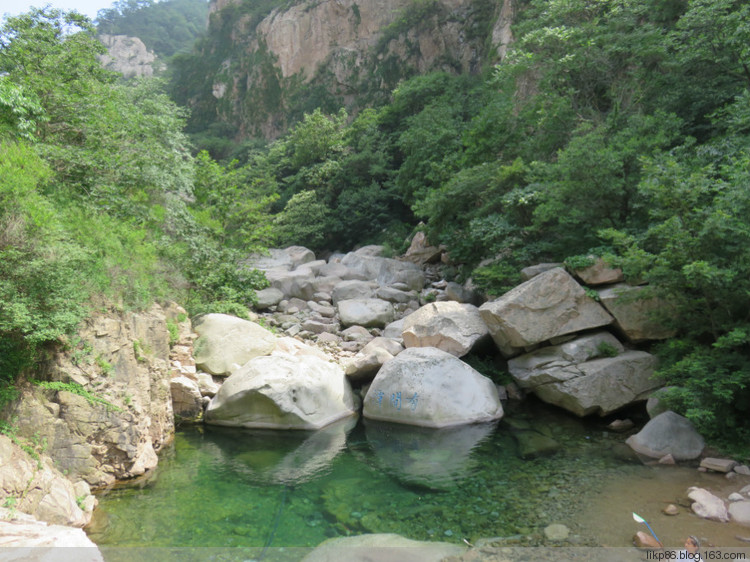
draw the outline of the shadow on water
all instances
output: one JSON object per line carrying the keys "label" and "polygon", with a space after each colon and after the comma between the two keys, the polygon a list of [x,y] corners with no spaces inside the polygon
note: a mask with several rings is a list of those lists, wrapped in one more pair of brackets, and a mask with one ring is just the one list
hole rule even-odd
{"label": "shadow on water", "polygon": [[511,409],[500,423],[470,425],[438,430],[349,419],[316,432],[294,431],[245,430],[200,426],[179,430],[172,446],[161,454],[159,466],[147,481],[138,486],[116,488],[102,494],[89,534],[98,545],[114,547],[311,547],[328,538],[365,533],[397,533],[416,540],[475,541],[481,537],[524,535],[541,536],[540,530],[552,523],[566,523],[584,544],[601,544],[600,537],[587,535],[588,528],[575,526],[586,505],[613,479],[639,478],[650,469],[634,462],[622,443],[624,436],[604,432],[602,420],[584,421],[531,401]]}

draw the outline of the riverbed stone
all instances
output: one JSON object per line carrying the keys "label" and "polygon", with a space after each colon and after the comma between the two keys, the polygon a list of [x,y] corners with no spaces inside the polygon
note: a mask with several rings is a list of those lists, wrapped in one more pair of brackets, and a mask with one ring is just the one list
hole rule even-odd
{"label": "riverbed stone", "polygon": [[395,312],[391,303],[378,299],[348,299],[337,302],[337,309],[342,325],[347,326],[351,326],[355,325],[365,327],[383,327],[393,321]]}
{"label": "riverbed stone", "polygon": [[171,440],[174,430],[174,419],[170,389],[169,335],[164,309],[156,304],[147,310],[135,313],[111,310],[97,310],[78,329],[81,344],[51,350],[41,369],[45,380],[63,383],[75,382],[111,405],[95,401],[66,390],[46,390],[35,385],[21,386],[19,398],[4,408],[0,418],[15,424],[17,437],[47,443],[46,454],[51,457],[57,468],[74,480],[84,479],[93,487],[107,486],[120,479],[137,476],[156,466],[158,458],[156,453]]}
{"label": "riverbed stone", "polygon": [[437,348],[422,347],[407,349],[383,365],[370,386],[365,398],[363,414],[365,418],[429,427],[443,427],[496,420],[502,418],[503,410],[494,383],[454,356]]}
{"label": "riverbed stone", "polygon": [[340,263],[361,274],[367,279],[377,281],[379,285],[384,286],[389,285],[393,286],[402,282],[408,290],[421,290],[424,285],[424,273],[420,267],[411,262],[381,257],[382,247],[373,246],[363,248],[345,255]]}
{"label": "riverbed stone", "polygon": [[691,506],[692,511],[701,518],[721,522],[729,522],[729,513],[723,500],[703,488],[695,487],[688,488],[688,496],[693,502]]}
{"label": "riverbed stone", "polygon": [[614,320],[595,300],[588,296],[581,286],[563,268],[554,268],[538,275],[516,287],[499,298],[482,305],[479,310],[486,325],[499,350],[508,358],[520,353],[526,348],[558,336],[608,325]]}
{"label": "riverbed stone", "polygon": [[435,347],[459,357],[466,355],[477,345],[488,339],[489,332],[477,308],[470,304],[463,304],[453,301],[446,301],[427,304],[408,316],[404,320],[402,336],[405,347]]}
{"label": "riverbed stone", "polygon": [[380,337],[376,337],[365,345],[356,355],[343,363],[345,372],[347,376],[350,380],[359,382],[371,380],[383,364],[397,355],[404,349],[400,343],[392,339]]}
{"label": "riverbed stone", "polygon": [[570,533],[570,531],[568,527],[562,524],[552,524],[547,526],[544,530],[544,534],[547,540],[556,541],[560,541],[567,540]]}
{"label": "riverbed stone", "polygon": [[205,421],[210,424],[235,427],[289,429],[316,429],[355,414],[354,398],[348,381],[340,366],[311,355],[294,355],[279,353],[271,356],[257,357],[249,361],[226,380],[206,410]]}
{"label": "riverbed stone", "polygon": [[706,457],[701,460],[700,467],[709,470],[717,472],[728,473],[732,471],[737,464],[737,462],[731,459],[725,459],[710,457]]}
{"label": "riverbed stone", "polygon": [[750,527],[750,501],[737,501],[729,504],[728,512],[731,520],[745,527]]}
{"label": "riverbed stone", "polygon": [[275,336],[270,332],[256,323],[225,314],[206,314],[194,322],[194,330],[199,336],[195,343],[194,352],[196,364],[202,370],[216,376],[228,376],[235,369],[243,365],[252,358],[269,354],[276,345]]}
{"label": "riverbed stone", "polygon": [[642,428],[640,432],[628,438],[626,442],[635,452],[649,458],[658,459],[670,453],[677,461],[691,460],[699,457],[705,446],[705,442],[689,420],[672,411],[667,411],[653,418]]}
{"label": "riverbed stone", "polygon": [[344,559],[348,562],[416,562],[439,562],[450,556],[459,556],[465,552],[466,548],[453,544],[442,542],[427,542],[417,541],[394,534],[367,534],[326,540],[305,557],[301,562],[340,562]]}

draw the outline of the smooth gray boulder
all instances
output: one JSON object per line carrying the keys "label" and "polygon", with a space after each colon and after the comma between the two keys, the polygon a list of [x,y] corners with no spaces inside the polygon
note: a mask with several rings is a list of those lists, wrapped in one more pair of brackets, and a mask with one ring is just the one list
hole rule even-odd
{"label": "smooth gray boulder", "polygon": [[435,347],[459,357],[466,355],[478,344],[488,339],[489,332],[477,308],[470,304],[463,304],[453,301],[445,301],[427,304],[408,316],[404,320],[402,336],[405,347]]}
{"label": "smooth gray boulder", "polygon": [[252,358],[269,354],[274,348],[276,344],[276,338],[272,333],[255,323],[232,316],[223,314],[208,314],[199,318],[194,324],[194,330],[199,335],[194,344],[194,356],[197,366],[204,371],[216,376],[227,376],[235,369],[243,365]]}
{"label": "smooth gray boulder", "polygon": [[316,279],[315,273],[310,269],[302,267],[291,271],[279,269],[270,270],[265,273],[268,281],[272,287],[281,291],[286,299],[293,298],[298,298],[305,301],[311,300],[318,288],[315,283]]}
{"label": "smooth gray boulder", "polygon": [[377,299],[350,299],[337,302],[337,308],[340,319],[342,325],[347,326],[378,327],[383,327],[394,320],[395,312],[391,303]]}
{"label": "smooth gray boulder", "polygon": [[312,355],[303,354],[293,355],[278,352],[274,356],[258,357],[250,361],[226,380],[208,406],[204,418],[206,423],[216,425],[253,428],[296,429],[318,429],[338,420],[355,414],[355,405],[351,388],[341,367]]}
{"label": "smooth gray boulder", "polygon": [[257,302],[255,308],[258,310],[264,310],[276,305],[282,300],[284,299],[284,293],[278,289],[273,287],[269,287],[256,292]]}
{"label": "smooth gray boulder", "polygon": [[615,268],[611,266],[603,259],[599,257],[591,256],[594,261],[592,265],[575,270],[574,273],[584,284],[592,286],[610,284],[622,282],[624,279],[623,271],[619,268]]}
{"label": "smooth gray boulder", "polygon": [[[54,524],[82,527],[91,521],[91,510],[96,503],[95,499],[87,493],[93,503],[88,504],[91,509],[85,510],[78,505],[77,500],[78,495],[72,482],[56,469],[49,458],[43,455],[35,459],[4,435],[0,434],[0,505],[10,506],[22,512],[30,514],[42,521]],[[0,538],[1,546],[4,538]]]}
{"label": "smooth gray boulder", "polygon": [[563,268],[554,268],[538,275],[516,287],[496,300],[483,304],[479,309],[482,317],[500,351],[507,357],[515,356],[525,348],[559,336],[608,325],[614,320],[595,300],[588,296],[582,287]]}
{"label": "smooth gray boulder", "polygon": [[370,386],[364,401],[364,418],[429,427],[446,427],[470,423],[491,421],[502,418],[503,410],[494,383],[454,356],[438,349],[421,347],[407,349],[383,365]]}
{"label": "smooth gray boulder", "polygon": [[546,347],[512,359],[508,363],[508,370],[520,387],[534,393],[543,401],[559,406],[579,416],[594,414],[607,415],[633,402],[646,399],[651,392],[660,385],[651,378],[657,361],[653,355],[638,351],[626,351],[617,339],[607,332],[597,332],[554,346]]}
{"label": "smooth gray boulder", "polygon": [[647,288],[620,284],[615,286],[599,291],[600,302],[615,319],[615,325],[631,342],[637,342],[666,339],[674,335],[675,331],[664,326],[654,319],[654,314],[667,306],[663,300],[648,296]]}
{"label": "smooth gray boulder", "polygon": [[377,287],[377,283],[371,281],[353,280],[339,282],[331,291],[331,298],[334,305],[343,300],[374,298]]}
{"label": "smooth gray boulder", "polygon": [[701,454],[705,446],[705,442],[701,435],[697,432],[690,421],[672,411],[666,411],[650,420],[638,433],[628,438],[625,442],[637,453],[655,459],[659,459],[668,454],[672,455],[676,461],[697,459]]}

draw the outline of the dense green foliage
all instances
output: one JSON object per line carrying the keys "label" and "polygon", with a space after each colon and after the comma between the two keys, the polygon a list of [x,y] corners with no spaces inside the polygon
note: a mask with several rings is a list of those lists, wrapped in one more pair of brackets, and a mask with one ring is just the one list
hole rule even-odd
{"label": "dense green foliage", "polygon": [[[237,217],[225,212],[237,192],[235,172],[215,169],[206,157],[195,161],[184,133],[184,113],[167,98],[157,81],[120,82],[95,59],[103,49],[86,17],[47,9],[8,19],[0,32],[0,376],[5,383],[32,366],[45,346],[72,332],[88,312],[91,300],[134,309],[166,297],[185,301],[194,313],[214,302],[224,309],[242,312],[254,297],[253,289],[265,283],[259,273],[238,269],[239,250],[252,242],[257,249],[265,239],[248,224],[237,225]],[[250,211],[261,209],[274,199],[264,202],[251,198],[236,210],[257,223]]]}
{"label": "dense green foliage", "polygon": [[114,3],[112,8],[99,10],[96,20],[98,34],[138,36],[147,47],[160,57],[167,58],[177,53],[190,51],[198,38],[205,32],[208,15],[208,0],[165,0],[158,2],[154,0],[121,0]]}
{"label": "dense green foliage", "polygon": [[[727,442],[748,442],[750,415],[750,239],[750,93],[750,6],[736,0],[669,2],[649,0],[528,0],[520,3],[514,30],[516,41],[503,62],[479,77],[434,73],[400,82],[387,103],[353,117],[324,105],[306,114],[286,136],[266,147],[253,147],[253,166],[275,182],[280,197],[273,207],[275,241],[331,249],[377,240],[399,246],[420,219],[433,242],[446,243],[460,278],[471,276],[493,295],[516,284],[519,268],[540,261],[559,261],[593,252],[621,264],[630,279],[644,281],[673,305],[665,319],[679,335],[661,348],[663,382],[675,387],[668,400],[679,411],[689,416],[707,436]],[[418,2],[384,32],[384,42],[415,16],[432,17],[440,11],[434,3]]]}

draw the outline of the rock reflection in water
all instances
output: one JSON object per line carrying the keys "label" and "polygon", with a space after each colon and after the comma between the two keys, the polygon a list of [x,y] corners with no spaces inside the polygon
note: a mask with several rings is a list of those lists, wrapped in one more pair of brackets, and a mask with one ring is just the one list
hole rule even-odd
{"label": "rock reflection in water", "polygon": [[405,483],[420,485],[432,489],[450,489],[462,480],[470,477],[475,467],[475,462],[471,454],[483,441],[489,437],[497,426],[497,422],[465,425],[439,429],[364,420],[366,438],[376,457],[378,462],[384,470]]}
{"label": "rock reflection in water", "polygon": [[213,434],[217,457],[221,459],[221,464],[259,484],[269,484],[296,485],[312,480],[325,472],[346,446],[347,433],[357,424],[357,417],[349,417],[324,428],[314,431],[284,430],[221,429]]}

